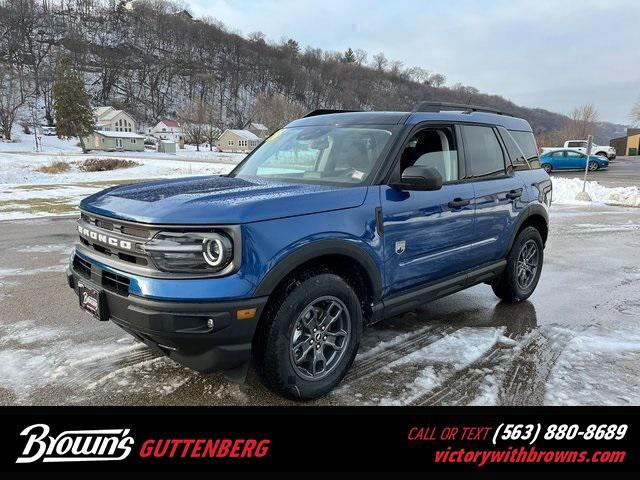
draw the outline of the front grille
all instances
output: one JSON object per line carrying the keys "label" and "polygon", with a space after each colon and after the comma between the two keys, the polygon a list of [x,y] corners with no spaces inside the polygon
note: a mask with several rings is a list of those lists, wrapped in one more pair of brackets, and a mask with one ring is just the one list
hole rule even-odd
{"label": "front grille", "polygon": [[117,245],[111,245],[104,241],[81,234],[80,239],[81,244],[98,253],[125,264],[131,264],[143,267],[150,265],[150,259],[142,250],[142,245],[154,236],[156,231],[143,226],[133,225],[115,220],[105,219],[82,211],[81,216],[80,227],[84,226],[96,233],[112,237],[117,237],[125,240],[130,243],[133,247],[132,249],[125,249],[121,248]]}
{"label": "front grille", "polygon": [[102,286],[107,289],[111,290],[121,295],[127,296],[129,292],[130,279],[121,275],[114,273],[106,271],[102,271]]}

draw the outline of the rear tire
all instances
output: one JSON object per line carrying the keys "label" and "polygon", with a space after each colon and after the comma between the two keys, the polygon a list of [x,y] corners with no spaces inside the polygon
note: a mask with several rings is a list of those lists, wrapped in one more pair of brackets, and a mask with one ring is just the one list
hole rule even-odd
{"label": "rear tire", "polygon": [[542,168],[548,173],[551,173],[552,169],[552,166],[550,164],[544,163],[546,164],[542,164]]}
{"label": "rear tire", "polygon": [[506,302],[517,302],[527,299],[535,290],[542,270],[544,245],[540,233],[535,227],[530,226],[523,229],[517,236],[507,258],[507,264],[502,274],[491,283],[494,294]]}
{"label": "rear tire", "polygon": [[337,275],[329,273],[321,273],[296,279],[292,287],[284,289],[268,308],[255,335],[253,348],[256,371],[266,386],[276,393],[293,400],[310,400],[325,395],[340,382],[352,364],[358,349],[362,332],[362,312],[360,302],[350,285]]}

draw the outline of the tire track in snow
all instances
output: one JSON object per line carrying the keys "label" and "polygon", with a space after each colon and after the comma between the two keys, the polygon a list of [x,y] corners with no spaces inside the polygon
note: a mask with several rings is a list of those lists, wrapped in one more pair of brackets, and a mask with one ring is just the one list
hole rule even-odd
{"label": "tire track in snow", "polygon": [[398,343],[393,344],[381,352],[373,355],[355,363],[344,378],[343,382],[347,384],[366,376],[407,355],[426,347],[459,329],[461,327],[450,325],[440,325],[435,327],[411,336]]}
{"label": "tire track in snow", "polygon": [[88,361],[81,361],[74,363],[71,367],[79,372],[77,375],[71,375],[60,382],[60,387],[71,386],[86,386],[99,380],[106,375],[110,374],[122,369],[146,362],[160,356],[160,355],[144,345],[140,345],[139,347],[132,350],[114,355],[106,354],[103,356],[95,357]]}
{"label": "tire track in snow", "polygon": [[524,346],[517,356],[512,360],[501,384],[498,395],[498,405],[520,406],[537,405],[543,405],[547,383],[553,368],[565,347],[573,337],[568,331],[553,332],[545,331]]}
{"label": "tire track in snow", "polygon": [[[505,337],[513,342],[498,341],[476,360],[462,369],[456,371],[439,386],[412,399],[407,405],[427,406],[440,405],[466,405],[472,402],[479,394],[488,374],[493,373],[513,355],[514,348],[518,345],[516,341],[524,336],[524,331],[518,330],[505,333]],[[530,334],[530,342],[541,333],[537,330]]]}

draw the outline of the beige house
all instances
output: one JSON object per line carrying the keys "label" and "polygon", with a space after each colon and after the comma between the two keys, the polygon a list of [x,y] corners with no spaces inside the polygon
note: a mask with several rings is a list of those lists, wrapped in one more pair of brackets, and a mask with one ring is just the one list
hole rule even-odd
{"label": "beige house", "polygon": [[102,131],[125,132],[136,133],[136,122],[129,114],[122,110],[118,110],[106,105],[105,107],[98,107],[93,109],[94,120],[96,130]]}
{"label": "beige house", "polygon": [[258,137],[263,140],[268,137],[269,133],[269,129],[263,124],[254,122],[250,122],[243,128],[252,133]]}
{"label": "beige house", "polygon": [[247,130],[227,129],[222,133],[218,139],[218,150],[222,152],[245,153],[249,153],[260,143],[261,139],[253,133]]}

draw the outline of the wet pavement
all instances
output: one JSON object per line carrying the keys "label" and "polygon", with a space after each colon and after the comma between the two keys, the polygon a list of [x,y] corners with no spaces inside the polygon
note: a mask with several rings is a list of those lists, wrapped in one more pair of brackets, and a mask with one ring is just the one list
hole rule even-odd
{"label": "wet pavement", "polygon": [[[425,305],[418,311],[366,328],[358,358],[342,384],[330,395],[308,404],[393,405],[497,405],[584,404],[611,405],[640,404],[640,236],[640,209],[615,207],[553,207],[543,273],[536,291],[529,301],[513,305],[500,303],[486,284]],[[77,299],[63,278],[67,257],[76,237],[73,218],[47,218],[0,222],[0,404],[149,405],[238,405],[291,404],[264,389],[251,370],[245,384],[232,383],[219,374],[198,374],[154,353],[109,322],[100,323],[78,310]]]}
{"label": "wet pavement", "polygon": [[[640,185],[640,156],[619,156],[611,162],[609,168],[593,172],[588,172],[588,181],[596,181],[602,185],[609,187],[625,187],[629,186]],[[566,178],[574,178],[578,177],[583,178],[584,170],[580,172],[575,171],[554,171],[551,175]]]}

